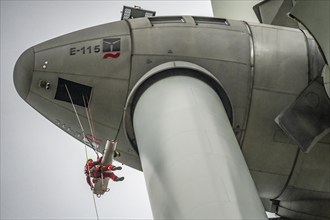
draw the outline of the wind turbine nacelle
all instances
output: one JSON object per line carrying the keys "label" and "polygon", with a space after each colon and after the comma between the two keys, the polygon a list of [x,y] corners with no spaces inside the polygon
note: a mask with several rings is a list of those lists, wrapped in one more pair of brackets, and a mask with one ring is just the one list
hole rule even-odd
{"label": "wind turbine nacelle", "polygon": [[[60,128],[83,143],[85,139],[72,106],[68,91],[71,95],[83,128],[86,134],[91,134],[86,108],[91,112],[95,135],[98,141],[90,144],[97,146],[99,151],[103,151],[107,139],[118,139],[117,149],[122,155],[117,160],[137,169],[141,169],[132,123],[132,114],[136,97],[150,84],[162,78],[182,74],[201,79],[212,87],[221,98],[239,143],[243,143],[253,99],[260,108],[269,104],[272,108],[270,112],[259,114],[274,119],[270,121],[261,121],[260,129],[273,125],[275,117],[301,93],[311,81],[320,76],[324,62],[312,37],[296,29],[256,24],[218,18],[183,16],[173,16],[171,17],[152,17],[126,20],[101,25],[74,32],[45,42],[32,47],[24,52],[16,63],[14,74],[15,87],[22,98],[45,117]],[[268,94],[281,94],[281,100],[269,98]],[[313,58],[305,54],[313,54]]]}

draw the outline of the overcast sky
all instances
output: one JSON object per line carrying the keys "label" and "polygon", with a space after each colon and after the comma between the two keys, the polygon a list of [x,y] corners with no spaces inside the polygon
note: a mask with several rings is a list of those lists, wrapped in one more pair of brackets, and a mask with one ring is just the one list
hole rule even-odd
{"label": "overcast sky", "polygon": [[[158,15],[192,15],[213,16],[210,1],[72,1],[1,1],[1,210],[1,219],[96,219],[92,196],[84,176],[83,169],[86,158],[83,144],[77,141],[48,121],[19,97],[14,87],[13,80],[13,68],[18,58],[26,49],[49,39],[71,32],[93,26],[118,20],[121,18],[122,5],[132,6],[137,5],[150,10],[155,10]],[[152,215],[144,181],[143,174],[124,165],[122,171],[116,171],[119,176],[125,176],[125,181],[111,184],[111,191],[100,198],[96,200],[100,219],[151,219]],[[94,156],[94,152],[89,152],[89,156]]]}

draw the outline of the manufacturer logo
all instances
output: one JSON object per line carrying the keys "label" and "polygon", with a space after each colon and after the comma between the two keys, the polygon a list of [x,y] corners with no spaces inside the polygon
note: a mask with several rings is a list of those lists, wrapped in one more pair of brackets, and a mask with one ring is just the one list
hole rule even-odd
{"label": "manufacturer logo", "polygon": [[103,57],[105,59],[109,57],[116,58],[118,58],[120,55],[120,38],[111,38],[107,39],[104,39],[103,42],[103,52],[106,53]]}

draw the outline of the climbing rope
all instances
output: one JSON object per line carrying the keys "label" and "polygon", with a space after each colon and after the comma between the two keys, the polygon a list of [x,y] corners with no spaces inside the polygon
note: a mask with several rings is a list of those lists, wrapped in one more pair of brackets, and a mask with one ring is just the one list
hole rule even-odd
{"label": "climbing rope", "polygon": [[[91,118],[91,113],[89,108],[88,108],[86,103],[87,103],[84,96],[82,96],[82,97],[84,104],[85,109],[87,118],[89,123],[90,129],[92,136],[93,141],[96,143],[96,139],[94,133],[95,135],[93,124],[93,122]],[[102,168],[101,169],[101,175],[102,185],[102,189],[104,186],[104,180]],[[94,151],[97,155],[98,160],[99,158],[99,156],[96,151],[95,148],[92,147]],[[92,143],[91,144],[89,140],[88,141],[91,145],[92,146],[93,146]],[[90,102],[88,102],[88,107],[90,104]],[[86,146],[85,144],[85,148],[86,150]]]}
{"label": "climbing rope", "polygon": [[82,96],[85,109],[86,113],[86,114],[90,128],[90,129],[92,136],[93,141],[95,141],[94,128],[93,130],[92,123],[90,117],[90,112],[88,108],[86,103],[85,98],[86,97]]}
{"label": "climbing rope", "polygon": [[92,195],[94,203],[95,210],[96,212],[97,220],[99,220],[98,211],[96,204],[95,197],[94,193],[92,193]]}
{"label": "climbing rope", "polygon": [[[85,138],[85,132],[81,122],[78,114],[74,105],[68,88],[66,84],[65,83],[65,87],[69,97],[71,103],[73,108],[78,121],[81,128],[81,130]],[[99,220],[98,210],[97,207],[94,194],[93,191],[91,191],[93,199],[95,211],[96,213],[97,220]],[[85,144],[85,149],[86,161],[88,160],[88,156],[86,142]],[[90,170],[88,168],[89,176],[92,175],[90,174]],[[96,150],[92,147],[94,150],[94,151]],[[91,146],[93,146],[92,144]],[[98,157],[98,154],[97,155]]]}
{"label": "climbing rope", "polygon": [[[95,195],[94,195],[93,191],[91,191],[92,193],[93,203],[94,201],[94,206],[96,214],[97,220],[99,220],[98,210],[97,207],[95,199]],[[88,158],[87,147],[85,143],[84,147],[85,145],[85,149],[86,161]],[[89,176],[91,176],[90,170],[88,168]]]}
{"label": "climbing rope", "polygon": [[83,127],[80,120],[77,112],[72,100],[70,93],[66,84],[65,83],[65,87],[69,97],[70,101],[72,105],[78,121],[79,123],[83,134],[85,134]]}
{"label": "climbing rope", "polygon": [[[90,129],[92,136],[93,141],[96,143],[96,139],[94,133],[95,135],[94,129],[95,131],[93,124],[92,117],[91,119],[91,114],[89,108],[87,106],[85,99],[86,98],[82,95],[83,100],[86,113],[87,118],[89,123]],[[90,145],[92,149],[93,149],[97,156],[97,159],[99,159],[99,156],[96,150],[93,146],[93,145],[88,138],[86,138]],[[90,105],[90,102],[88,102],[88,106]]]}

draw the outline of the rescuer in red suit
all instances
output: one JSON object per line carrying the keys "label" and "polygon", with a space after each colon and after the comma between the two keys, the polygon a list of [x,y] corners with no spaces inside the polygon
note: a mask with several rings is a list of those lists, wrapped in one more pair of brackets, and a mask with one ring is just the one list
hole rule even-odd
{"label": "rescuer in red suit", "polygon": [[92,177],[94,181],[95,178],[101,178],[102,176],[103,173],[103,178],[110,178],[114,181],[123,181],[124,179],[124,177],[118,177],[111,171],[120,170],[123,168],[119,166],[117,167],[115,166],[110,164],[101,166],[102,157],[101,157],[96,161],[91,160],[93,159],[88,159],[85,165],[85,170],[86,180],[89,185],[92,189],[92,186],[93,188],[91,179]]}

